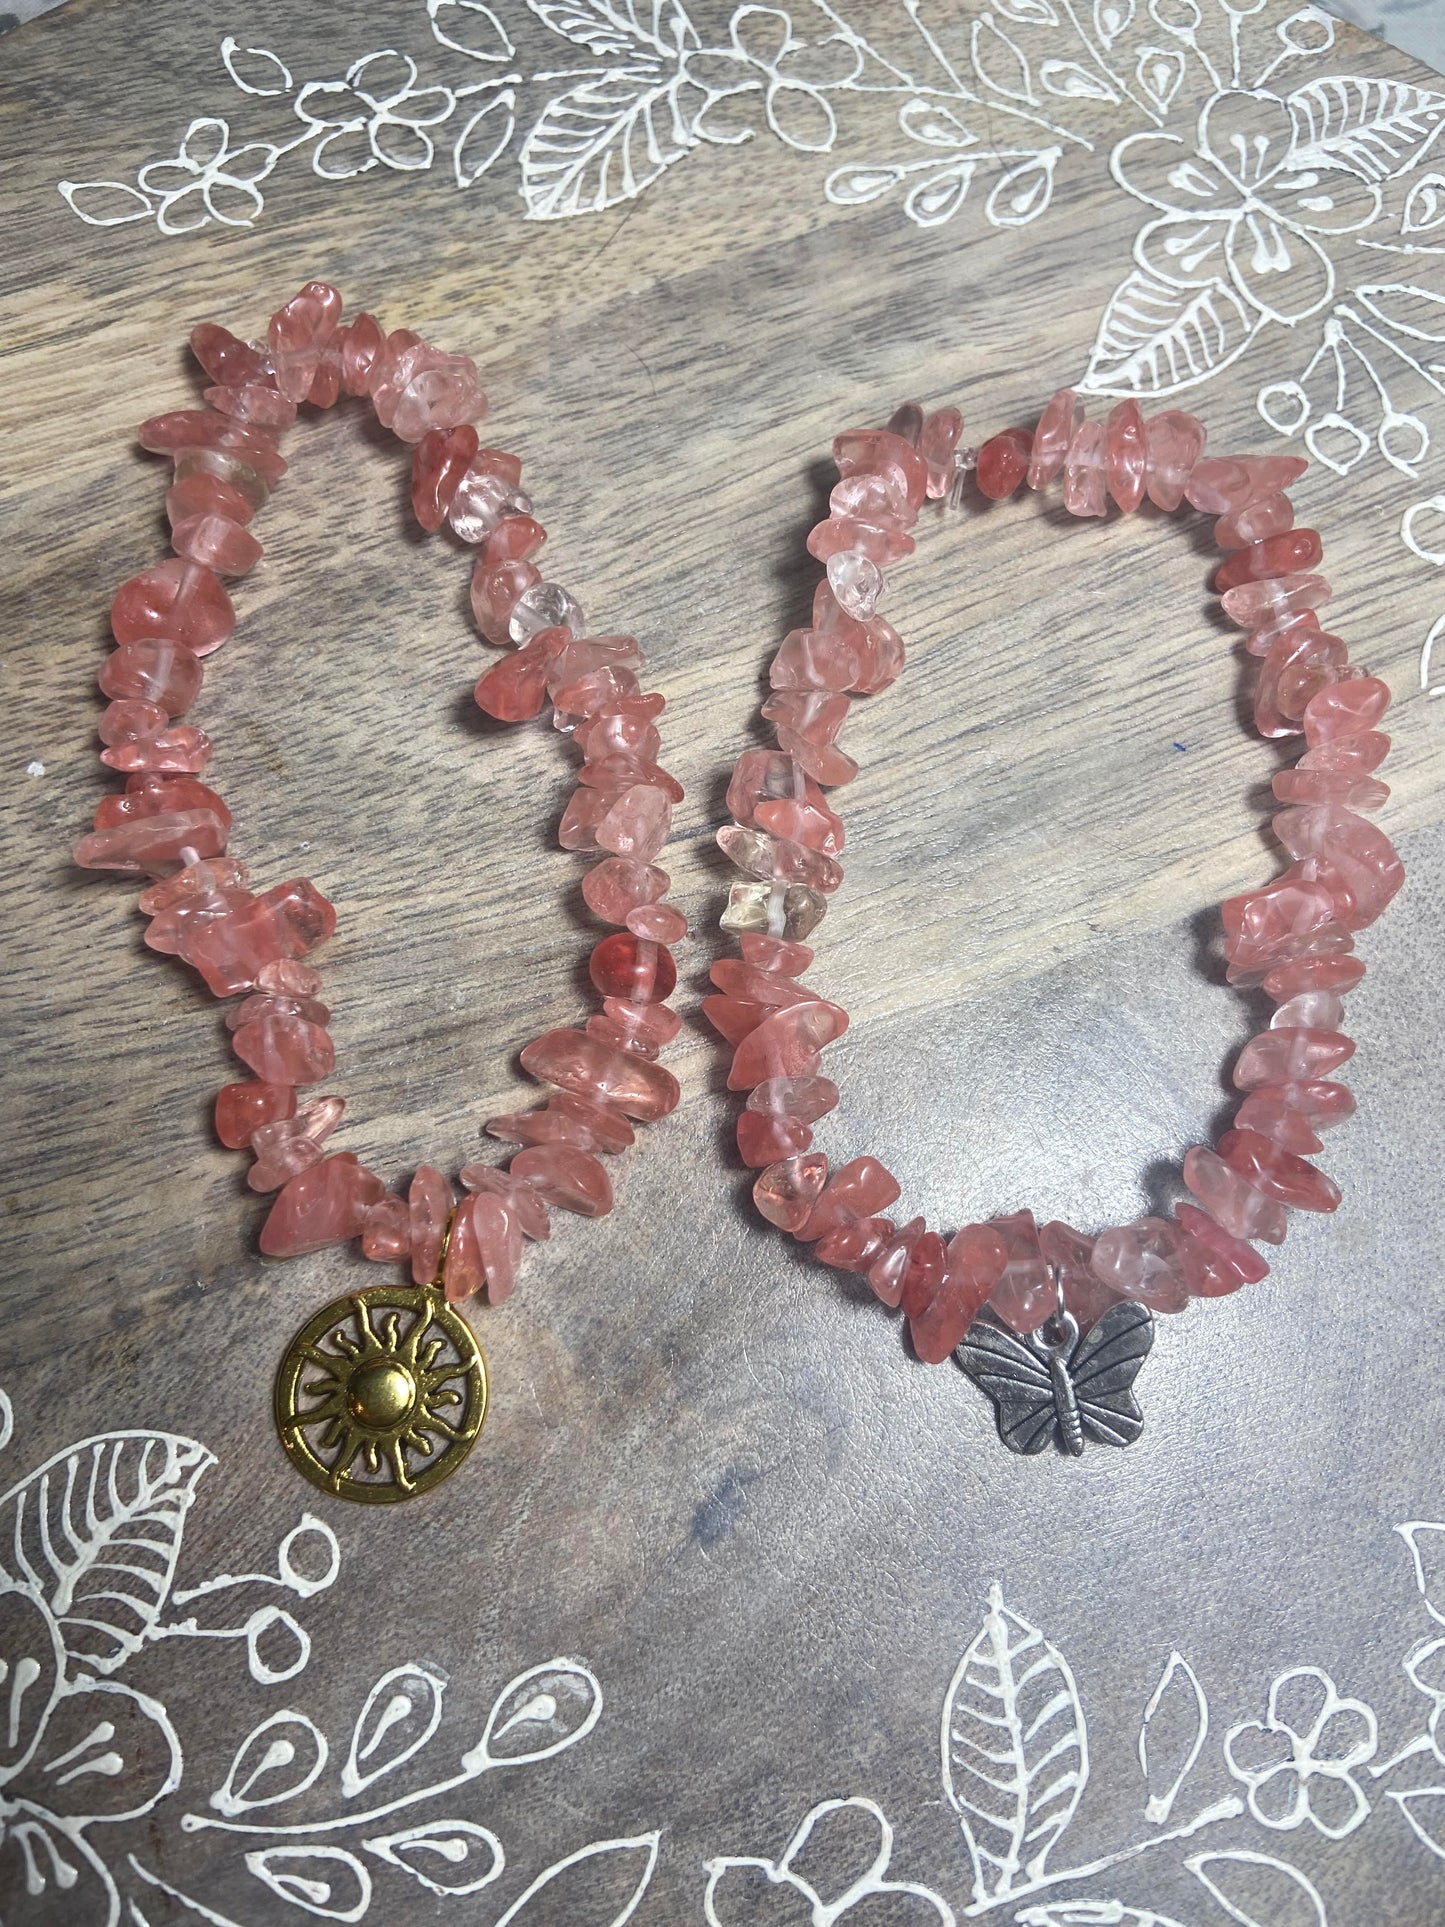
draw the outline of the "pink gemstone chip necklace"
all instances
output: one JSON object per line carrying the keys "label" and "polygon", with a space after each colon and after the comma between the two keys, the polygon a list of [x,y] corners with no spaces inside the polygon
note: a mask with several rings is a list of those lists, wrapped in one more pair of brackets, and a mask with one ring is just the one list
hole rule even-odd
{"label": "pink gemstone chip necklace", "polygon": [[[846,431],[832,445],[840,479],[807,548],[825,566],[809,628],[789,633],[774,656],[763,716],[775,727],[777,749],[747,749],[736,762],[718,842],[746,880],[734,883],[721,925],[738,934],[741,955],[714,965],[706,1014],[733,1050],[728,1088],[748,1094],[736,1131],[759,1211],[831,1267],[862,1274],[882,1303],[902,1310],[921,1362],[955,1361],[992,1399],[1002,1440],[1017,1453],[1133,1442],[1143,1427],[1133,1382],[1153,1340],[1153,1316],[1260,1281],[1270,1269],[1256,1246],[1285,1240],[1288,1209],[1332,1213],[1342,1194],[1309,1157],[1322,1148],[1319,1132],[1351,1116],[1355,1099],[1332,1075],[1356,1048],[1343,1029],[1344,996],[1365,974],[1353,941],[1388,905],[1404,878],[1397,852],[1366,815],[1389,797],[1375,773],[1390,744],[1378,727],[1391,699],[1385,683],[1350,664],[1344,642],[1323,630],[1315,612],[1330,596],[1318,533],[1297,527],[1287,490],[1307,465],[1295,457],[1206,457],[1203,425],[1179,410],[1145,419],[1135,401],[1120,402],[1104,423],[1086,421],[1077,395],[1055,393],[1034,431],[1010,427],[965,458],[958,410],[903,406],[884,429]],[[1221,906],[1228,981],[1261,986],[1277,1006],[1270,1027],[1248,1041],[1232,1069],[1243,1102],[1216,1146],[1194,1145],[1182,1160],[1191,1203],[1089,1236],[1021,1209],[943,1236],[916,1216],[900,1224],[886,1215],[901,1188],[879,1159],[864,1154],[834,1168],[813,1145],[813,1126],[839,1103],[839,1087],[821,1074],[821,1051],[847,1030],[847,1012],[801,982],[815,955],[806,943],[842,880],[843,825],[826,794],[858,773],[837,742],[853,697],[881,693],[901,672],[905,651],[896,631],[876,611],[887,567],[913,552],[912,527],[928,498],[964,502],[970,486],[993,502],[1061,475],[1065,509],[1079,517],[1183,505],[1213,515],[1222,560],[1213,585],[1259,663],[1253,718],[1266,739],[1304,738],[1300,760],[1274,775],[1274,833],[1292,861],[1275,879]]]}
{"label": "pink gemstone chip necklace", "polygon": [[[547,532],[533,517],[516,455],[480,445],[475,423],[486,409],[473,363],[362,313],[345,325],[338,291],[313,281],[270,318],[267,343],[253,347],[215,324],[195,328],[190,346],[207,376],[206,407],[164,414],[141,425],[141,446],[172,458],[175,477],[165,499],[175,555],[121,585],[110,608],[115,647],[100,668],[102,762],[126,776],[124,793],[107,795],[74,855],[82,866],[149,877],[140,899],[149,947],[184,959],[228,1009],[232,1048],[249,1074],[219,1091],[214,1128],[224,1146],[252,1152],[249,1187],[276,1196],[259,1238],[263,1253],[284,1258],[358,1238],[367,1259],[409,1264],[413,1286],[360,1290],[324,1308],[296,1338],[276,1382],[276,1419],[292,1461],[321,1489],[370,1502],[392,1502],[434,1485],[460,1462],[481,1428],[488,1392],[485,1361],[455,1303],[482,1294],[496,1306],[515,1288],[525,1240],[548,1239],[553,1209],[597,1217],[613,1209],[613,1186],[601,1159],[633,1143],[633,1122],[660,1119],[678,1104],[679,1084],[656,1059],[681,1026],[667,1002],[677,980],[671,949],[687,932],[657,863],[682,788],[658,763],[663,696],[642,688],[644,658],[632,636],[588,636],[580,604],[536,566]],[[336,1061],[318,973],[303,959],[335,929],[335,912],[309,879],[291,879],[258,894],[228,847],[232,815],[203,777],[213,750],[202,730],[173,721],[197,699],[207,658],[232,634],[236,616],[220,577],[245,575],[263,554],[249,524],[287,468],[277,445],[303,403],[327,409],[344,396],[369,399],[379,421],[413,449],[411,499],[418,523],[477,549],[470,598],[482,638],[507,652],[476,682],[477,705],[505,722],[538,718],[547,704],[583,757],[578,784],[558,827],[562,847],[597,856],[582,885],[587,907],[615,930],[594,945],[588,970],[602,1006],[581,1028],[550,1029],[521,1050],[522,1068],[553,1088],[541,1108],[485,1121],[490,1136],[520,1146],[506,1167],[478,1161],[461,1168],[462,1202],[440,1169],[420,1166],[403,1197],[349,1152],[327,1148],[345,1108],[340,1096],[297,1097],[330,1077]]]}

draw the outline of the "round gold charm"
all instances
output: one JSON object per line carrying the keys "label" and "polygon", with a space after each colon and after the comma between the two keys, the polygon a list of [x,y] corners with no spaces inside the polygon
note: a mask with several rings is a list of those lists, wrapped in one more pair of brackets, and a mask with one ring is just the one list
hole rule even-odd
{"label": "round gold charm", "polygon": [[293,1463],[314,1486],[340,1497],[372,1504],[397,1502],[428,1490],[450,1475],[470,1451],[482,1427],[489,1397],[486,1362],[468,1323],[431,1287],[370,1288],[329,1303],[296,1335],[281,1364],[275,1387],[275,1418],[282,1442]]}

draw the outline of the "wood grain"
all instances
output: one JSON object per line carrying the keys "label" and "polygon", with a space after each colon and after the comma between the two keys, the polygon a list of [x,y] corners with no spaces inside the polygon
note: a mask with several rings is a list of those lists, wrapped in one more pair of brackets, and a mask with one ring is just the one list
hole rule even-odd
{"label": "wood grain", "polygon": [[[270,1373],[301,1316],[359,1276],[350,1252],[262,1265],[254,1244],[263,1209],[206,1122],[229,1061],[215,1008],[186,975],[144,950],[130,888],[67,861],[108,782],[93,760],[94,683],[111,587],[162,552],[162,465],[133,451],[134,424],[197,393],[184,335],[205,317],[250,333],[308,276],[479,361],[497,441],[523,451],[551,562],[603,631],[635,631],[667,696],[665,759],[689,791],[665,860],[696,934],[682,953],[685,1009],[702,993],[727,877],[711,841],[731,760],[747,742],[769,648],[807,609],[817,573],[802,545],[827,491],[830,436],[910,395],[963,406],[972,439],[1022,419],[1081,365],[1141,220],[1102,164],[1118,128],[1105,111],[1039,227],[912,226],[894,205],[829,206],[822,161],[766,138],[700,149],[639,200],[584,220],[527,224],[501,180],[460,195],[438,173],[325,183],[300,166],[269,184],[263,222],[181,238],[79,225],[54,190],[148,156],[219,96],[212,31],[177,0],[79,0],[7,40],[2,83],[10,237],[2,276],[5,707],[5,1380],[23,1424],[15,1475],[87,1432],[144,1424],[196,1435],[223,1455],[186,1545],[197,1570],[250,1570],[308,1502],[268,1431]],[[1363,1123],[1338,1141],[1350,1201],[1337,1226],[1305,1226],[1260,1291],[1165,1331],[1149,1374],[1152,1431],[1128,1459],[1074,1468],[1008,1462],[968,1388],[920,1370],[859,1292],[769,1239],[748,1209],[714,1042],[693,1022],[672,1057],[686,1102],[619,1162],[615,1216],[560,1226],[504,1314],[479,1316],[497,1391],[483,1444],[460,1479],[400,1519],[336,1518],[347,1570],[306,1680],[309,1710],[343,1735],[366,1681],[409,1655],[431,1656],[478,1710],[508,1674],[553,1651],[586,1650],[614,1706],[585,1762],[496,1799],[518,1875],[587,1838],[666,1822],[667,1854],[641,1920],[696,1919],[706,1854],[778,1850],[813,1798],[863,1787],[903,1818],[900,1856],[934,1869],[958,1859],[953,1823],[934,1811],[937,1696],[999,1573],[1091,1661],[1109,1825],[1132,1826],[1131,1719],[1170,1641],[1209,1651],[1230,1717],[1257,1717],[1268,1670],[1306,1649],[1346,1675],[1389,1523],[1428,1502],[1419,1447],[1440,1438],[1432,1311],[1438,1245],[1440,762],[1414,663],[1439,591],[1396,540],[1402,508],[1427,490],[1377,460],[1342,480],[1313,467],[1297,498],[1328,544],[1333,624],[1399,694],[1386,826],[1424,878],[1363,945],[1373,973],[1357,1002]],[[854,1014],[836,1063],[848,1092],[823,1148],[883,1155],[913,1208],[946,1223],[1023,1205],[1091,1227],[1137,1212],[1223,1102],[1218,1067],[1252,1022],[1206,963],[1219,898],[1270,873],[1267,748],[1242,727],[1246,663],[1204,589],[1212,555],[1205,521],[1080,524],[1032,499],[930,524],[889,603],[910,650],[903,680],[849,723],[848,880],[819,935],[817,982]],[[344,409],[294,434],[291,472],[258,523],[267,559],[238,589],[239,631],[209,668],[200,712],[254,877],[312,876],[341,918],[324,960],[347,1117],[336,1141],[391,1180],[476,1155],[480,1119],[527,1096],[514,1053],[541,1028],[584,1013],[580,865],[553,845],[572,759],[551,730],[494,728],[469,701],[484,656],[465,614],[466,554],[409,526],[403,453]],[[412,25],[413,8],[353,0],[315,11],[256,4],[244,32],[315,73]],[[1262,446],[1255,392],[1301,366],[1308,331],[1276,330],[1199,394],[1214,448]],[[170,1693],[216,1703],[190,1764],[200,1802],[266,1697],[225,1666]],[[1384,1819],[1332,1863],[1340,1901],[1433,1892],[1425,1855],[1393,1860]],[[160,1868],[220,1909],[260,1919],[242,1867],[167,1827]],[[1349,1413],[1405,1373],[1415,1401],[1409,1445]],[[1334,64],[1403,77],[1403,59],[1342,28]],[[1194,1883],[1161,1860],[1150,1904],[1187,1909]],[[391,1897],[390,1921],[456,1918],[419,1889]],[[1379,1708],[1409,1692],[1386,1654],[1366,1682]],[[886,39],[902,15],[874,0],[863,11]]]}

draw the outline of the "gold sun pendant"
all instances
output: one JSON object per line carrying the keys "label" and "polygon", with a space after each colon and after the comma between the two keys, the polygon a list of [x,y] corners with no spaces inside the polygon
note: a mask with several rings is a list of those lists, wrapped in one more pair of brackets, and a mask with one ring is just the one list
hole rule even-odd
{"label": "gold sun pendant", "polygon": [[276,1378],[274,1409],[281,1440],[294,1465],[315,1487],[342,1498],[369,1504],[395,1503],[426,1492],[448,1477],[469,1453],[482,1427],[489,1397],[485,1359],[467,1321],[447,1304],[439,1281],[427,1286],[370,1288],[330,1302],[304,1326],[291,1343]]}

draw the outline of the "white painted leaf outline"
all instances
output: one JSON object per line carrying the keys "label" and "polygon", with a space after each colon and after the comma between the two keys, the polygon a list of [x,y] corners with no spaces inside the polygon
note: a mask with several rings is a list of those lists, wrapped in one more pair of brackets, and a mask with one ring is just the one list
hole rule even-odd
{"label": "white painted leaf outline", "polygon": [[[96,1435],[56,1453],[0,1497],[0,1575],[33,1589],[57,1620],[69,1656],[103,1675],[117,1670],[149,1637],[171,1592],[186,1517],[200,1476],[217,1461],[207,1447],[182,1435],[135,1429]],[[95,1599],[94,1613],[85,1610],[86,1599]]]}
{"label": "white painted leaf outline", "polygon": [[[1394,1526],[1395,1530],[1408,1546],[1412,1559],[1417,1589],[1429,1614],[1440,1624],[1445,1625],[1445,1608],[1434,1605],[1430,1596],[1430,1584],[1419,1544],[1420,1534],[1438,1534],[1442,1536],[1441,1557],[1445,1562],[1445,1523],[1426,1521],[1412,1521]],[[1432,638],[1441,625],[1438,621],[1431,633]]]}
{"label": "white painted leaf outline", "polygon": [[[241,47],[235,36],[227,34],[222,40],[220,46],[221,59],[232,82],[243,92],[258,97],[276,97],[291,94],[295,84],[290,69],[273,51],[260,47]],[[269,62],[280,84],[265,86],[244,78],[237,65],[238,55],[264,64]]]}
{"label": "white painted leaf outline", "polygon": [[[1005,1897],[1016,1888],[1020,1870],[1032,1881],[1041,1877],[1049,1851],[1071,1820],[1087,1783],[1089,1767],[1086,1729],[1077,1687],[1067,1661],[1036,1627],[1006,1607],[997,1581],[990,1587],[988,1608],[978,1633],[960,1660],[945,1697],[941,1727],[941,1761],[945,1793],[959,1820],[973,1862],[975,1898],[981,1902]],[[1020,1695],[1044,1679],[1055,1688],[1038,1711],[1020,1712]],[[1036,1791],[1038,1777],[1072,1756],[1074,1762]],[[978,1803],[984,1795],[971,1782],[980,1782],[998,1796],[992,1811]],[[963,1750],[1004,1774],[999,1778],[970,1763]],[[1062,1796],[1065,1803],[1041,1821],[1038,1812]],[[985,1831],[1000,1838],[1002,1852],[986,1844]],[[1066,1716],[1063,1731],[1049,1732],[1059,1714]],[[954,1776],[968,1774],[967,1794]],[[1021,1674],[1016,1662],[1033,1654]]]}
{"label": "white painted leaf outline", "polygon": [[[459,188],[469,188],[485,175],[506,150],[515,130],[515,90],[509,87],[494,95],[465,122],[457,136],[452,152],[454,177]],[[482,153],[480,160],[468,152],[472,136],[495,116],[500,116],[497,125],[488,130],[488,138],[475,144]]]}
{"label": "white painted leaf outline", "polygon": [[1042,61],[1039,70],[1039,76],[1046,90],[1060,99],[1086,99],[1117,104],[1119,96],[1108,84],[1077,61],[1053,58]]}
{"label": "white painted leaf outline", "polygon": [[[154,216],[156,209],[155,202],[137,187],[128,183],[110,180],[104,181],[74,182],[62,180],[57,183],[57,189],[75,215],[88,225],[99,227],[114,227]],[[125,211],[101,214],[89,211],[79,198],[103,195],[119,196]]]}
{"label": "white painted leaf outline", "polygon": [[[479,1892],[498,1878],[506,1867],[505,1853],[500,1839],[488,1828],[472,1820],[453,1818],[427,1821],[393,1833],[364,1839],[362,1846],[378,1858],[400,1868],[429,1890],[443,1897],[459,1897]],[[404,1853],[407,1848],[425,1848],[456,1864],[457,1857],[447,1852],[445,1843],[468,1839],[480,1840],[488,1846],[493,1857],[483,1875],[460,1884],[434,1879]]]}
{"label": "white painted leaf outline", "polygon": [[[483,1766],[507,1767],[546,1760],[587,1738],[601,1717],[603,1698],[599,1681],[589,1667],[580,1661],[557,1658],[526,1670],[503,1686],[490,1710],[481,1739],[463,1758],[462,1767],[471,1773]],[[556,1718],[557,1709],[554,1696],[546,1691],[545,1682],[560,1676],[585,1683],[587,1707],[581,1721],[541,1746],[522,1754],[496,1754],[492,1748],[505,1736],[527,1722]]]}
{"label": "white painted leaf outline", "polygon": [[[294,1709],[284,1709],[261,1721],[243,1740],[234,1755],[223,1783],[209,1796],[209,1805],[215,1810],[229,1816],[282,1803],[308,1790],[324,1771],[330,1750],[324,1734],[310,1717]],[[255,1796],[249,1792],[263,1777],[292,1764],[301,1752],[291,1735],[293,1730],[305,1736],[311,1745],[311,1757],[298,1778],[275,1792]],[[259,1747],[265,1735],[276,1732],[259,1759],[245,1771],[244,1780],[238,1778],[248,1766],[248,1755]]]}
{"label": "white painted leaf outline", "polygon": [[[1001,96],[1029,105],[1037,105],[1029,62],[1013,38],[1003,31],[988,12],[973,19],[970,42],[974,67],[987,86]],[[1000,73],[990,72],[990,63],[1002,63]],[[983,49],[988,49],[989,61],[982,57]]]}
{"label": "white painted leaf outline", "polygon": [[1286,1876],[1306,1897],[1315,1910],[1317,1927],[1328,1927],[1327,1915],[1322,1897],[1311,1881],[1296,1866],[1270,1855],[1247,1849],[1232,1849],[1204,1853],[1187,1858],[1183,1864],[1240,1927],[1271,1927],[1270,1921],[1261,1921],[1236,1904],[1203,1869],[1218,1863],[1248,1864],[1273,1869]]}
{"label": "white painted leaf outline", "polygon": [[[651,1882],[658,1858],[661,1831],[653,1830],[637,1836],[593,1842],[569,1854],[539,1874],[495,1923],[493,1927],[510,1927],[532,1900],[554,1880],[574,1866],[615,1853],[644,1851],[645,1859],[639,1880],[620,1912],[614,1915],[606,1927],[623,1927],[634,1915]],[[537,1918],[537,1927],[547,1927],[540,1914]]]}
{"label": "white painted leaf outline", "polygon": [[[440,1724],[445,1681],[416,1662],[405,1662],[379,1677],[371,1688],[354,1725],[348,1752],[340,1777],[344,1798],[353,1798],[384,1775],[408,1761],[430,1741]],[[420,1706],[423,1715],[419,1729],[394,1751],[382,1755],[380,1763],[365,1768],[362,1763],[374,1756],[389,1731],[399,1723],[408,1722]],[[415,1693],[398,1690],[404,1681],[415,1689]],[[375,1711],[388,1693],[385,1705]]]}
{"label": "white painted leaf outline", "polygon": [[[427,0],[427,12],[431,31],[438,44],[478,61],[504,62],[513,59],[515,47],[510,35],[495,11],[485,0]],[[480,51],[446,33],[439,24],[439,17],[444,13],[476,16],[488,22],[496,34],[498,45],[496,51]]]}
{"label": "white painted leaf outline", "polygon": [[[244,1862],[249,1872],[281,1898],[322,1919],[345,1923],[360,1922],[371,1904],[372,1884],[370,1873],[357,1856],[345,1848],[318,1844],[314,1845],[280,1845],[244,1853]],[[324,1879],[310,1877],[299,1869],[302,1862],[334,1862],[356,1878],[359,1898],[348,1905],[330,1905],[331,1890]],[[293,1872],[283,1870],[294,1865],[298,1870]]]}
{"label": "white painted leaf outline", "polygon": [[1102,315],[1086,373],[1079,385],[1086,392],[1104,395],[1164,396],[1195,387],[1237,360],[1248,348],[1264,323],[1230,286],[1218,278],[1197,287],[1181,287],[1136,266],[1113,293]]}
{"label": "white painted leaf outline", "polygon": [[[1135,64],[1135,78],[1148,99],[1158,111],[1166,113],[1184,79],[1187,68],[1185,57],[1179,50],[1147,46],[1139,50]],[[1161,81],[1157,71],[1164,68],[1165,76]]]}
{"label": "white painted leaf outline", "polygon": [[1292,168],[1345,167],[1367,182],[1383,182],[1411,169],[1423,158],[1445,127],[1445,95],[1402,82],[1347,74],[1319,76],[1304,83],[1285,98],[1295,129],[1289,160]]}
{"label": "white painted leaf outline", "polygon": [[682,116],[677,96],[685,78],[680,68],[669,74],[657,64],[637,64],[591,76],[549,101],[524,138],[520,149],[521,191],[528,220],[555,220],[603,210],[639,195],[697,143]]}
{"label": "white painted leaf outline", "polygon": [[1185,1780],[1199,1759],[1208,1731],[1208,1709],[1206,1696],[1192,1666],[1176,1649],[1172,1651],[1144,1710],[1138,1740],[1138,1755],[1146,1786],[1150,1783],[1151,1766],[1148,1744],[1149,1730],[1175,1681],[1182,1678],[1187,1681],[1195,1710],[1195,1732],[1182,1761],[1163,1796],[1150,1794],[1145,1807],[1145,1818],[1157,1826],[1167,1820]]}
{"label": "white painted leaf outline", "polygon": [[[1445,1860],[1445,1839],[1430,1832],[1411,1809],[1414,1802],[1445,1802],[1445,1787],[1422,1787],[1400,1791],[1391,1791],[1387,1797],[1397,1806],[1416,1837],[1437,1858]],[[1445,1813],[1441,1814],[1441,1827],[1445,1830]]]}

